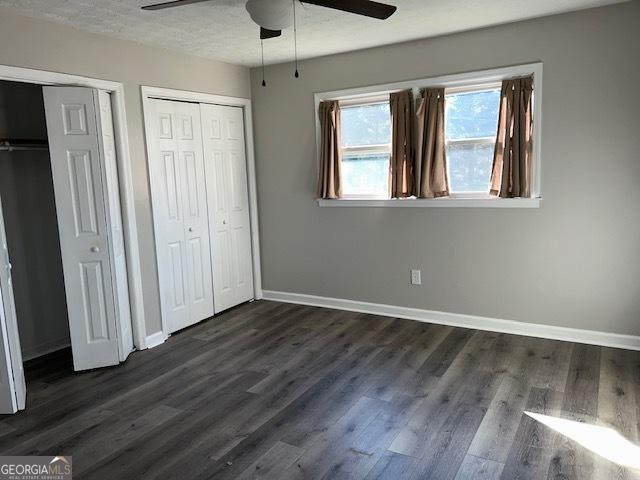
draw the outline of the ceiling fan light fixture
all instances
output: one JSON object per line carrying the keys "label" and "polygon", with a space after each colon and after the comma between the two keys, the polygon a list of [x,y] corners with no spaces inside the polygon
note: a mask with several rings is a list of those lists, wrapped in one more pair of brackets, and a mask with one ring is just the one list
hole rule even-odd
{"label": "ceiling fan light fixture", "polygon": [[246,4],[246,9],[254,22],[265,29],[272,30],[283,30],[290,26],[293,22],[293,15],[290,0],[248,0]]}

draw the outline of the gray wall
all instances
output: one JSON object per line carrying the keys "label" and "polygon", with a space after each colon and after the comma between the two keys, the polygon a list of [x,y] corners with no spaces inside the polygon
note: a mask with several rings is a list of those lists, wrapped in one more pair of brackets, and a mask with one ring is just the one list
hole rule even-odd
{"label": "gray wall", "polygon": [[[300,66],[301,78],[295,81],[291,64],[266,68],[268,87],[260,87],[261,70],[252,70],[264,289],[293,292],[627,334],[640,335],[640,135],[638,129],[640,70],[640,3],[635,2],[425,40],[304,61]],[[542,145],[542,205],[540,209],[359,208],[319,208],[314,201],[316,171],[313,93],[346,88],[525,63],[542,61],[544,66]],[[423,285],[409,286],[409,268],[422,268]]]}
{"label": "gray wall", "polygon": [[148,335],[160,330],[160,308],[145,150],[140,85],[146,85],[241,97],[250,98],[249,72],[246,68],[149,47],[130,42],[87,33],[53,23],[23,17],[5,9],[0,9],[0,64],[40,69],[99,78],[124,83],[128,128],[133,169],[137,222],[141,247],[146,322]]}
{"label": "gray wall", "polygon": [[[43,354],[70,344],[68,319],[52,177],[49,155],[47,151],[0,152],[0,190],[10,257],[12,264],[12,279],[23,358],[27,359]],[[46,139],[45,113],[41,86],[0,81],[0,138]]]}

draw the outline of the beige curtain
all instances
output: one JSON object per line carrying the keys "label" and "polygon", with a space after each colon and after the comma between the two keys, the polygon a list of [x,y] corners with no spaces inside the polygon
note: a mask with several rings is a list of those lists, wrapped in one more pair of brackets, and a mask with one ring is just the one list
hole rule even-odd
{"label": "beige curtain", "polygon": [[416,111],[417,122],[416,143],[415,182],[414,195],[419,198],[429,198],[449,196],[445,147],[444,117],[445,109],[445,97],[444,88],[430,88],[422,90],[421,96]]}
{"label": "beige curtain", "polygon": [[320,103],[319,110],[319,115],[321,127],[321,146],[318,187],[318,197],[325,199],[333,199],[341,197],[341,165],[340,142],[340,109],[338,101],[326,101]]}
{"label": "beige curtain", "polygon": [[411,90],[407,90],[390,94],[390,108],[392,127],[392,148],[390,162],[390,198],[399,198],[408,197],[413,194],[413,166],[414,162],[413,151],[413,96]]}
{"label": "beige curtain", "polygon": [[530,76],[502,81],[500,108],[490,188],[490,195],[509,198],[516,197],[530,197],[532,170],[531,160],[532,154],[532,131],[533,127],[532,104],[533,78]]}

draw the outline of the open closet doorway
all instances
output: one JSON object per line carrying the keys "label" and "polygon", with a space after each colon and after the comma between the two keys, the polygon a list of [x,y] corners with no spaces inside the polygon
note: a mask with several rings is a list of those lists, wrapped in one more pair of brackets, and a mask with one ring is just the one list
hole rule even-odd
{"label": "open closet doorway", "polygon": [[26,387],[22,362],[71,346],[74,371],[119,364],[133,349],[133,336],[118,182],[110,93],[87,87],[55,87],[15,82],[0,81],[0,328],[0,413],[10,413],[25,408]]}

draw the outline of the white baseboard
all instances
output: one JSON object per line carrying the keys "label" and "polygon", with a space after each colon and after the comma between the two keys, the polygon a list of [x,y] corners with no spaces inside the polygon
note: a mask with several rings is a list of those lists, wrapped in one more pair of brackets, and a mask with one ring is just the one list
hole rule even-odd
{"label": "white baseboard", "polygon": [[165,332],[160,331],[146,337],[145,342],[145,348],[150,349],[148,348],[153,348],[164,343],[167,338],[164,333]]}
{"label": "white baseboard", "polygon": [[268,300],[314,306],[414,320],[430,323],[535,337],[634,350],[640,350],[640,336],[636,336],[604,332],[538,324],[476,316],[373,303],[303,294],[263,290],[263,299]]}
{"label": "white baseboard", "polygon": [[23,361],[27,361],[56,351],[71,346],[69,337],[65,337],[65,338],[44,342],[37,345],[27,346],[21,345],[21,350]]}

